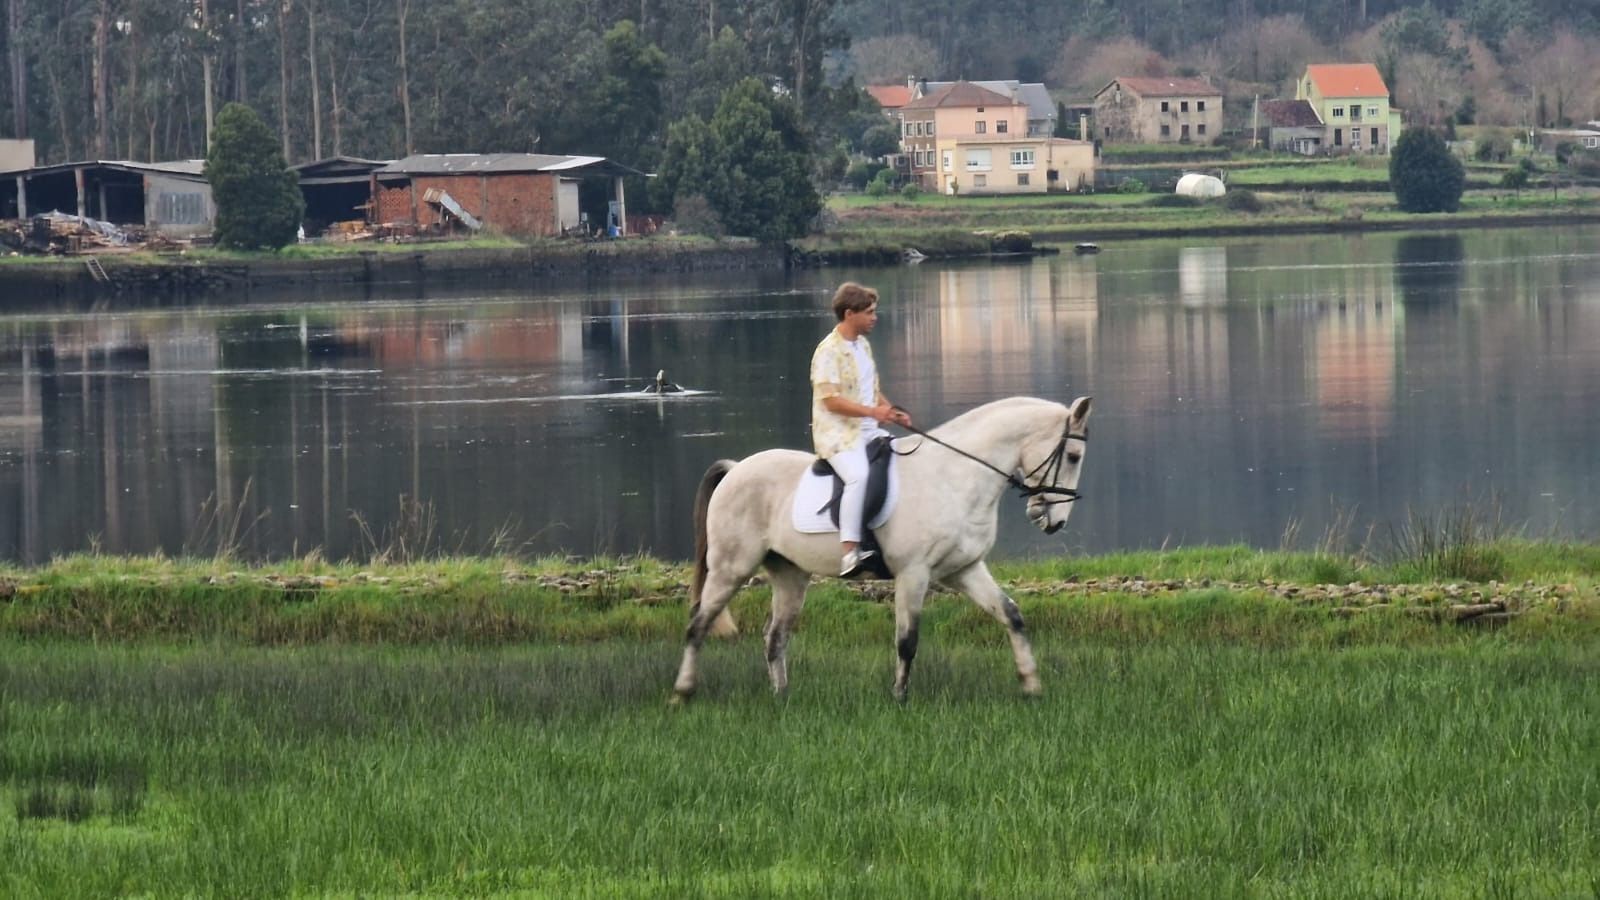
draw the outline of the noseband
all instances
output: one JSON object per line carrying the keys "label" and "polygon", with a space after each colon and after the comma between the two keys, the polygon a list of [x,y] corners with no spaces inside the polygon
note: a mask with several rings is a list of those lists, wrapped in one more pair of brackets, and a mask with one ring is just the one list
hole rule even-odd
{"label": "noseband", "polygon": [[[1003,471],[989,462],[950,444],[917,427],[907,426],[907,430],[982,465],[999,475],[1024,498],[1044,497],[1043,504],[1048,506],[1075,501],[1081,495],[1076,489],[1056,486],[1053,482],[1059,475],[1065,455],[1067,441],[1073,439],[1087,442],[1086,434],[1075,434],[1070,432],[1070,423],[1054,450],[1038,465],[1021,477]],[[1029,485],[1028,480],[1039,475],[1038,483]]]}

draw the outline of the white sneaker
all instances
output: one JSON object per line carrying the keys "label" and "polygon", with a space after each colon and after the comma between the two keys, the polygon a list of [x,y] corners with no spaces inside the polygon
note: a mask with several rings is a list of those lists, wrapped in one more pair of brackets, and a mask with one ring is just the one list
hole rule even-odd
{"label": "white sneaker", "polygon": [[868,549],[858,549],[843,554],[841,566],[840,577],[848,578],[861,573],[869,561],[877,555],[875,551]]}

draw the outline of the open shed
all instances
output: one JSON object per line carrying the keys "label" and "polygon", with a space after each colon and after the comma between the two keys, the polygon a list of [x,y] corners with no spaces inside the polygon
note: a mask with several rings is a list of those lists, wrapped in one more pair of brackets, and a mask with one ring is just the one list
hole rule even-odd
{"label": "open shed", "polygon": [[55,211],[93,218],[121,225],[139,225],[169,237],[189,237],[211,233],[216,214],[211,190],[203,175],[203,159],[169,162],[91,161],[71,162],[0,173],[0,218],[23,219],[35,214]]}
{"label": "open shed", "polygon": [[389,164],[390,160],[370,160],[353,157],[339,156],[301,164],[291,167],[296,172],[305,204],[303,222],[307,235],[319,233],[335,222],[368,220],[373,194],[371,177],[373,172]]}
{"label": "open shed", "polygon": [[609,200],[587,217],[591,227],[605,226],[611,234],[626,233],[626,203],[623,180],[627,176],[650,177],[645,173],[601,157],[503,153],[499,154],[428,154],[411,156],[377,168],[369,175],[373,223],[410,222],[426,226],[458,220],[470,228],[487,227],[502,233],[547,236],[572,233],[584,227],[579,183],[587,181],[609,187]]}

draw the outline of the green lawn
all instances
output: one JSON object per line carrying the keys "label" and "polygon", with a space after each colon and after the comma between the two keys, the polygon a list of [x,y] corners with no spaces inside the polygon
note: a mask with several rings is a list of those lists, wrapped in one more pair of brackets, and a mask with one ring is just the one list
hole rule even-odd
{"label": "green lawn", "polygon": [[[746,634],[706,648],[699,697],[683,710],[666,705],[684,621],[683,566],[644,559],[521,562],[499,559],[338,566],[312,558],[253,568],[232,562],[81,557],[0,576],[0,896],[522,895],[553,896],[1590,896],[1600,882],[1600,704],[1593,693],[1600,660],[1600,546],[1468,541],[1369,558],[1224,547],[1009,563],[997,569],[1030,622],[1046,696],[1021,699],[1001,627],[957,596],[930,599],[908,704],[891,702],[893,616],[878,590],[818,584],[791,646],[791,696],[769,696],[759,637],[765,589],[745,590],[735,607]],[[1494,627],[1454,624],[1455,612],[1484,598],[1515,614]]]}

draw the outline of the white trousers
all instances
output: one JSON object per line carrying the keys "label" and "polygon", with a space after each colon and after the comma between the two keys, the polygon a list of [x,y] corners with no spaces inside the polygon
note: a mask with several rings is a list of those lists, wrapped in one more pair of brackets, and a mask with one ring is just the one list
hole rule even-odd
{"label": "white trousers", "polygon": [[863,523],[863,512],[869,469],[866,447],[862,444],[829,457],[828,462],[844,483],[839,509],[840,542],[858,543],[861,539]]}

